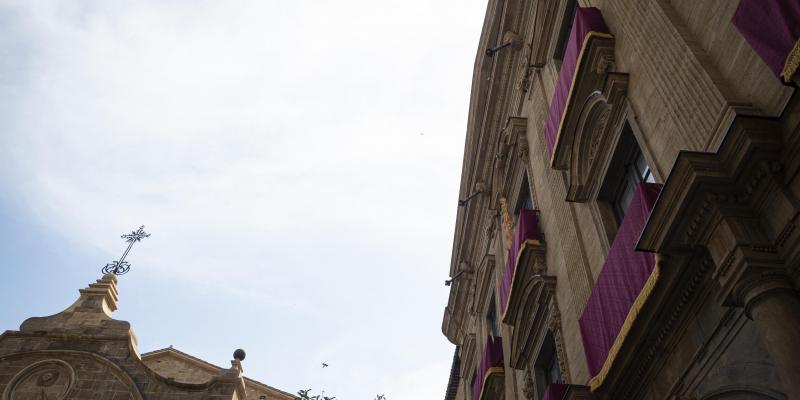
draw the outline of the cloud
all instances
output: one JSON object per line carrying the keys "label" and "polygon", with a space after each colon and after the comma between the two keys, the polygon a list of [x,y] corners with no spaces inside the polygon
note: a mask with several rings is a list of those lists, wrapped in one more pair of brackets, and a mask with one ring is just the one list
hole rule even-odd
{"label": "cloud", "polygon": [[[447,291],[440,285],[448,269],[472,65],[485,3],[477,1],[321,1],[165,2],[0,2],[0,96],[4,99],[0,113],[0,181],[15,194],[23,211],[46,225],[68,245],[86,248],[111,261],[122,250],[118,235],[143,223],[154,234],[131,253],[135,270],[150,279],[180,284],[201,308],[205,302],[221,303],[252,323],[239,337],[261,336],[264,326],[295,327],[272,329],[270,340],[287,341],[294,353],[278,367],[254,360],[249,368],[255,378],[291,391],[314,380],[318,360],[331,345],[337,357],[347,358],[347,349],[362,348],[386,355],[370,361],[353,357],[348,383],[336,392],[343,399],[367,398],[375,388],[364,382],[382,382],[397,391],[409,386],[434,392],[385,393],[391,400],[428,398],[444,392],[452,349],[438,331]],[[166,328],[140,314],[139,336],[159,337]],[[392,384],[431,375],[428,386]],[[175,327],[177,334],[189,335],[190,327]],[[361,323],[382,320],[383,329]],[[312,332],[293,338],[296,327]]]}

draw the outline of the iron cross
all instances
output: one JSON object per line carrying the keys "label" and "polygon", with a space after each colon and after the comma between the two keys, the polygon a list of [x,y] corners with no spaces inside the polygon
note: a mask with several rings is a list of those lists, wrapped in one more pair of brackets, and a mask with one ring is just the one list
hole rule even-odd
{"label": "iron cross", "polygon": [[133,231],[129,234],[125,234],[121,236],[129,244],[122,256],[118,261],[114,261],[106,265],[101,271],[105,274],[123,275],[128,272],[130,268],[130,265],[125,259],[132,247],[134,243],[141,241],[142,239],[151,236],[144,231],[144,224],[137,231]]}

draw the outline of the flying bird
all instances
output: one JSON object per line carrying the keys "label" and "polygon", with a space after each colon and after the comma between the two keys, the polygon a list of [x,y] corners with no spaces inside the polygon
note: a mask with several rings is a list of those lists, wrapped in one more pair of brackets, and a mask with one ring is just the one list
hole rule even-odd
{"label": "flying bird", "polygon": [[322,368],[324,368],[328,367],[328,364],[323,362],[322,364]]}

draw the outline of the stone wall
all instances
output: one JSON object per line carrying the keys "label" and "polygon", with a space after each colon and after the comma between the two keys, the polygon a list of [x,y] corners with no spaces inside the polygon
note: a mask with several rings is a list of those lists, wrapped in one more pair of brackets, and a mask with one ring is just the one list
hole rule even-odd
{"label": "stone wall", "polygon": [[[768,117],[764,124],[776,124],[785,151],[775,155],[775,196],[788,199],[779,206],[752,202],[731,212],[732,206],[718,212],[759,216],[760,222],[753,224],[752,231],[766,232],[760,239],[748,235],[746,243],[763,242],[781,261],[770,260],[793,281],[795,298],[800,280],[791,243],[795,240],[800,188],[800,103],[793,87],[782,85],[729,21],[739,1],[719,0],[579,0],[577,5],[598,7],[615,39],[613,71],[627,74],[628,83],[621,121],[629,125],[657,181],[664,184],[671,176],[677,160],[688,151],[713,154],[719,151],[740,119],[750,116]],[[559,72],[560,62],[551,58],[568,0],[490,0],[477,54],[465,153],[465,169],[479,159],[504,157],[496,147],[476,143],[498,143],[504,132],[472,122],[517,117],[527,119],[525,168],[547,246],[545,274],[556,278],[555,295],[563,337],[563,355],[568,366],[567,382],[580,385],[590,383],[578,321],[606,258],[610,245],[607,225],[597,201],[566,202],[570,174],[553,168],[543,134]],[[708,267],[699,284],[673,275],[663,282],[663,297],[652,301],[652,326],[635,327],[625,347],[646,353],[649,344],[661,340],[649,365],[638,365],[639,354],[623,354],[620,362],[642,381],[619,382],[594,393],[600,398],[755,398],[795,398],[776,377],[775,354],[770,354],[753,322],[743,314],[742,301],[727,300],[712,272],[726,261],[703,253],[719,245],[699,241],[694,246],[664,262],[665,268],[689,272]],[[501,226],[500,213],[492,201],[476,201],[459,211],[451,275],[469,267],[470,279],[478,279],[483,265],[494,265],[494,282],[501,283],[505,260],[502,234],[485,226]],[[459,399],[470,399],[469,377],[480,360],[486,328],[485,310],[475,308],[496,294],[496,288],[472,294],[479,284],[452,285],[451,300],[445,313],[446,336],[461,347],[461,361],[471,360],[472,365],[463,365]],[[525,399],[524,381],[528,372],[506,366],[506,399]],[[510,71],[503,63],[526,64],[530,45],[549,41],[545,65]],[[519,51],[510,46],[507,54],[488,59],[482,51],[501,42],[490,38],[511,37],[504,29],[520,33]],[[461,243],[492,243],[493,264],[482,263],[480,255],[461,251]],[[462,193],[472,193],[475,171],[464,169],[462,179]],[[531,28],[543,14],[552,19],[553,30],[543,33]],[[517,81],[524,70],[525,84],[508,89],[494,80]],[[516,335],[518,327],[504,324],[501,328],[504,339]],[[679,304],[686,309],[672,322],[667,309]],[[491,188],[491,196],[508,197],[513,204],[515,193]],[[660,340],[656,330],[667,322],[674,323]],[[477,346],[463,346],[469,335],[475,335]],[[728,166],[729,182],[734,182],[733,166]],[[477,176],[486,183],[497,179]],[[686,301],[671,296],[690,296]],[[478,218],[496,219],[490,223]],[[505,352],[511,351],[505,339]]]}
{"label": "stone wall", "polygon": [[0,392],[3,400],[47,399],[52,400],[72,399],[76,400],[105,399],[117,400],[130,399],[226,400],[247,398],[239,361],[235,360],[231,369],[223,369],[204,382],[184,383],[163,377],[143,363],[137,351],[135,335],[127,322],[113,319],[112,314],[117,306],[117,278],[111,274],[81,290],[79,299],[63,312],[47,317],[30,318],[22,324],[19,331],[7,331],[0,336]]}

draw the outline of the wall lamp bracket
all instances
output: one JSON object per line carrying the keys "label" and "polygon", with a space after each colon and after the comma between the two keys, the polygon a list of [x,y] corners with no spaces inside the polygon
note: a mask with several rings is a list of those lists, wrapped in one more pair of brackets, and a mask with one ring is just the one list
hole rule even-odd
{"label": "wall lamp bracket", "polygon": [[488,57],[493,57],[494,54],[503,49],[512,45],[514,43],[511,41],[504,43],[499,46],[492,48],[487,48],[484,54]]}
{"label": "wall lamp bracket", "polygon": [[466,198],[458,200],[458,206],[461,207],[465,206],[469,201],[478,195],[484,193],[486,190],[485,184],[481,181],[478,181],[475,185],[475,192],[467,196]]}
{"label": "wall lamp bracket", "polygon": [[451,278],[445,281],[445,286],[451,286],[452,282],[458,278],[464,273],[468,271],[465,270],[461,270],[455,275]]}
{"label": "wall lamp bracket", "polygon": [[482,193],[480,191],[476,191],[465,198],[463,199],[459,199],[458,204],[459,207],[463,207],[464,206],[473,198]]}

